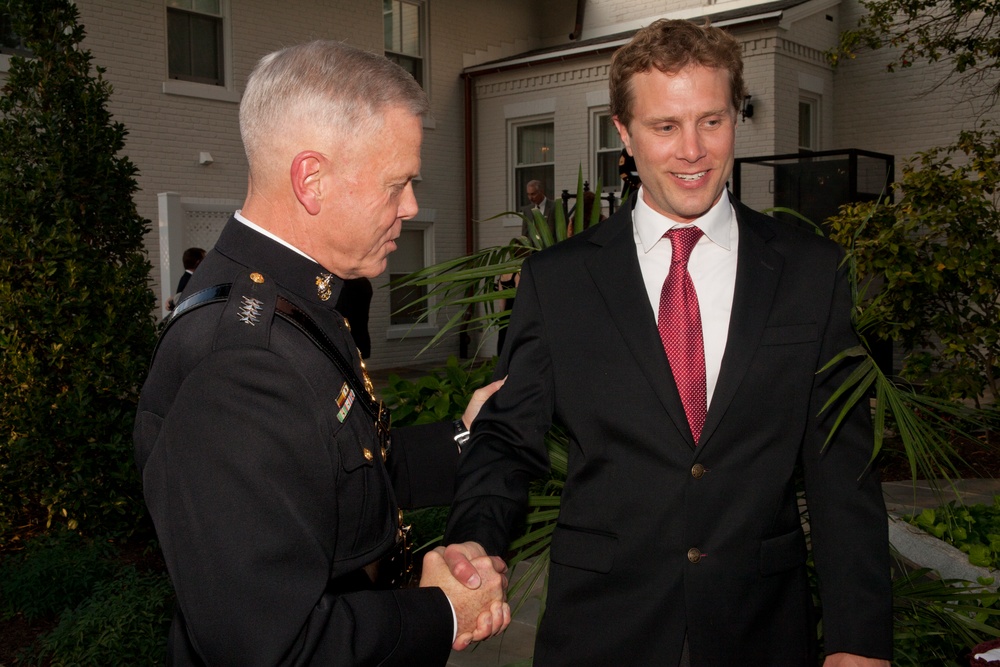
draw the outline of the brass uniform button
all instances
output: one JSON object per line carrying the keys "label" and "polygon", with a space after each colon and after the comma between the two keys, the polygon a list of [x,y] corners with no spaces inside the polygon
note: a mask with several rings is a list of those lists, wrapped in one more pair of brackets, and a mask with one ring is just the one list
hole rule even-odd
{"label": "brass uniform button", "polygon": [[691,548],[687,553],[688,560],[692,563],[698,563],[701,559],[703,555],[697,548]]}
{"label": "brass uniform button", "polygon": [[254,272],[250,274],[250,279],[256,284],[263,284],[265,281],[264,277],[259,272]]}
{"label": "brass uniform button", "polygon": [[691,474],[694,479],[700,479],[705,475],[706,469],[702,464],[698,463],[692,466],[691,470]]}
{"label": "brass uniform button", "polygon": [[363,450],[363,454],[364,458],[368,461],[372,461],[374,457],[372,452],[369,448],[364,448]]}

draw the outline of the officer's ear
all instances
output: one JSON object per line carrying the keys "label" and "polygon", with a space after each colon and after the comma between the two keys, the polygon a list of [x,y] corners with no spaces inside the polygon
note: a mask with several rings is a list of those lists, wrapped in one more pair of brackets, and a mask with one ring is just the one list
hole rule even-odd
{"label": "officer's ear", "polygon": [[292,161],[290,173],[292,188],[297,200],[310,215],[317,215],[321,209],[323,194],[323,170],[326,163],[324,156],[316,151],[304,151],[297,154]]}

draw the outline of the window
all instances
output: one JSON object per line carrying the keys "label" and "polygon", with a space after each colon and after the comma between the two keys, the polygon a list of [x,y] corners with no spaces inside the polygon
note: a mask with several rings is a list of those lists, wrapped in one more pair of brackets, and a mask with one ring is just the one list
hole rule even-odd
{"label": "window", "polygon": [[[397,250],[388,256],[389,280],[393,281],[427,266],[427,256],[429,225],[409,220],[404,223],[402,232],[396,240]],[[390,293],[390,325],[416,325],[427,312],[427,301],[413,302],[427,294],[427,286],[404,286],[393,288]]]}
{"label": "window", "polygon": [[816,99],[800,98],[799,105],[799,126],[798,143],[800,152],[810,152],[818,150],[818,125],[817,110],[818,104]]}
{"label": "window", "polygon": [[225,86],[223,19],[223,0],[167,0],[168,66],[168,77],[174,79],[218,86]]}
{"label": "window", "polygon": [[619,170],[619,160],[623,146],[620,136],[609,112],[603,111],[595,114],[593,118],[595,155],[595,168],[593,172],[596,181],[590,185],[595,192],[597,186],[596,179],[600,180],[602,192],[615,191],[621,190],[621,180]]}
{"label": "window", "polygon": [[420,85],[424,86],[424,67],[425,53],[423,31],[423,3],[415,0],[383,0],[384,46],[385,56],[402,67],[411,74]]}
{"label": "window", "polygon": [[528,204],[526,193],[526,184],[534,179],[540,181],[548,197],[554,199],[556,195],[554,177],[554,122],[542,122],[513,126],[514,155],[514,169],[515,207],[519,208]]}

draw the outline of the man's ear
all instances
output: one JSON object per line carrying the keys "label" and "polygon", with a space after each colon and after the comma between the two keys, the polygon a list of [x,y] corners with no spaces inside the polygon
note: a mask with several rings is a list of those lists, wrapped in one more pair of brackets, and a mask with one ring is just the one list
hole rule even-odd
{"label": "man's ear", "polygon": [[620,121],[618,116],[616,115],[611,117],[612,118],[621,139],[629,155],[634,157],[631,146],[631,138],[629,134],[627,126]]}
{"label": "man's ear", "polygon": [[323,181],[328,163],[323,155],[315,151],[304,151],[299,153],[293,158],[290,170],[290,176],[293,191],[298,201],[310,215],[317,215],[322,208],[323,192]]}

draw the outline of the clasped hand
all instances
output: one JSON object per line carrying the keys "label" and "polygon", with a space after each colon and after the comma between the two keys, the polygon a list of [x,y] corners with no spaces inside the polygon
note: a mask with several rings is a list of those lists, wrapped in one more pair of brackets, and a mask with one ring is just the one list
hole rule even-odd
{"label": "clasped hand", "polygon": [[505,599],[505,592],[508,584],[507,567],[502,558],[488,556],[483,548],[473,541],[444,547],[438,547],[424,556],[420,587],[436,586],[442,589],[454,608],[458,623],[458,632],[452,648],[462,650],[474,641],[481,641],[500,633],[509,625],[511,618],[510,608]]}

